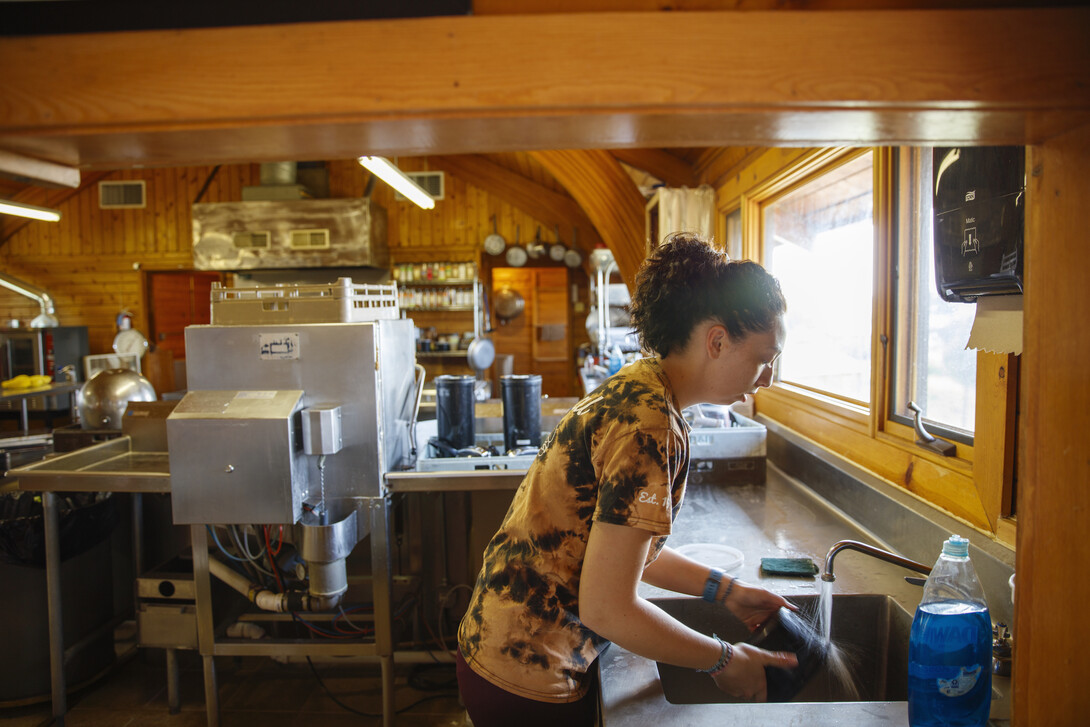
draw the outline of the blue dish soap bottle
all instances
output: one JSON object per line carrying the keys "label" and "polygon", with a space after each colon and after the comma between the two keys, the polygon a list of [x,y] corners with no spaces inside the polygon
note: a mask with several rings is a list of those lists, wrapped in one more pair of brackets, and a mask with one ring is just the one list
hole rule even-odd
{"label": "blue dish soap bottle", "polygon": [[944,542],[942,551],[925,585],[922,600],[915,614],[910,634],[908,680],[908,714],[910,727],[965,727],[986,725],[989,717],[991,696],[991,625],[989,612],[983,591],[968,555],[968,539],[953,535]]}
{"label": "blue dish soap bottle", "polygon": [[619,371],[623,366],[625,362],[624,355],[619,345],[615,345],[613,348],[608,360],[608,374],[611,376]]}

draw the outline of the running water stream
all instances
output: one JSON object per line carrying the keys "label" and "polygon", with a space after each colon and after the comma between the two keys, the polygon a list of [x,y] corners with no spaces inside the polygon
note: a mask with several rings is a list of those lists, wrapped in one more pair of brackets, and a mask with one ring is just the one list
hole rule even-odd
{"label": "running water stream", "polygon": [[833,581],[820,580],[820,591],[816,606],[818,611],[812,615],[814,631],[813,639],[819,640],[819,648],[824,652],[824,663],[828,676],[827,689],[831,692],[836,692],[838,686],[847,701],[859,701],[860,695],[848,655],[832,639]]}
{"label": "running water stream", "polygon": [[818,603],[818,622],[819,632],[823,638],[823,643],[827,649],[832,647],[831,631],[832,623],[833,589],[834,581],[820,580],[820,593]]}

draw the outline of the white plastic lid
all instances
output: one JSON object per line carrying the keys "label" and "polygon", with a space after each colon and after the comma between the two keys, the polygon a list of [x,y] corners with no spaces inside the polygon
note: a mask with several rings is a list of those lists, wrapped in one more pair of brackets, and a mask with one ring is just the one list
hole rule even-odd
{"label": "white plastic lid", "polygon": [[730,571],[742,565],[744,561],[744,554],[739,550],[730,546],[710,543],[695,543],[680,546],[676,548],[676,552],[711,567],[719,568],[725,571]]}
{"label": "white plastic lid", "polygon": [[943,554],[952,557],[968,557],[968,552],[969,540],[958,535],[952,535],[944,542],[943,549]]}

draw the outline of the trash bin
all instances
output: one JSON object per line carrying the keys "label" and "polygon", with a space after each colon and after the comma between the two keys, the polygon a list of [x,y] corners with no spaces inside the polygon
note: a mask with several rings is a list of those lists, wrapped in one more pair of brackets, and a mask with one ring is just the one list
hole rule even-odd
{"label": "trash bin", "polygon": [[[0,660],[0,704],[21,704],[50,700],[49,619],[45,563],[45,542],[43,508],[38,493],[21,491],[0,495],[0,643],[4,644],[4,659]],[[62,602],[62,633],[66,650],[70,650],[65,667],[65,679],[70,688],[77,687],[105,671],[115,659],[112,627],[114,588],[110,537],[119,522],[117,498],[108,493],[58,493]]]}

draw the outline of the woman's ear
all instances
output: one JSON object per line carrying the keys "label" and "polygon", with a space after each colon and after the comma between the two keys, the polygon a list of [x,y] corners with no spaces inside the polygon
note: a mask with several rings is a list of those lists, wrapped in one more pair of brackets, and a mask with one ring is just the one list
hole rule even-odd
{"label": "woman's ear", "polygon": [[715,359],[719,358],[729,345],[729,338],[725,326],[716,324],[709,327],[706,335],[707,350],[709,357]]}

